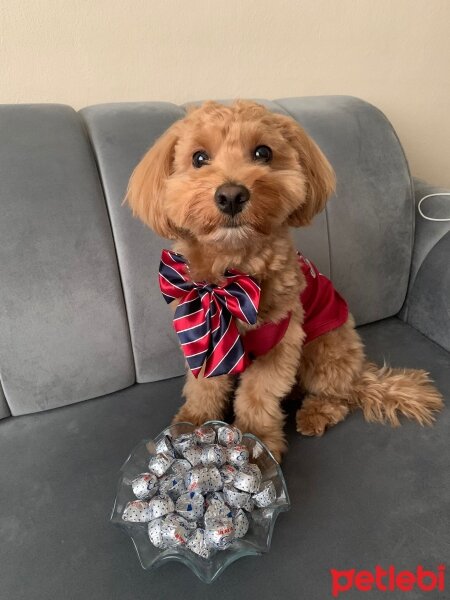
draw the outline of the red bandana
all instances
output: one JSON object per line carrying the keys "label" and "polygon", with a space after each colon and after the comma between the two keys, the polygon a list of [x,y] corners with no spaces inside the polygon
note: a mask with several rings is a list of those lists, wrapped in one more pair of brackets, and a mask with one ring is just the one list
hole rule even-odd
{"label": "red bandana", "polygon": [[[204,282],[192,282],[185,271],[186,261],[181,255],[163,249],[159,276],[161,290],[167,303],[180,298],[174,317],[174,325],[189,367],[196,378],[204,365],[204,377],[241,373],[258,356],[264,355],[277,345],[285,334],[290,322],[290,315],[278,323],[266,323],[240,337],[235,319],[252,324],[256,323],[260,292],[259,284],[251,276],[232,270],[225,273],[223,286],[208,285]],[[344,324],[348,317],[348,305],[336,291],[330,281],[306,258],[299,254],[299,265],[306,279],[307,284],[299,299],[304,311],[303,328],[306,334],[304,344]]]}
{"label": "red bandana", "polygon": [[[319,272],[313,263],[299,253],[298,257],[299,265],[306,280],[306,287],[300,295],[300,299],[304,312],[303,329],[306,335],[304,345],[325,333],[337,328],[345,323],[348,318],[348,306],[346,302],[338,293],[329,279]],[[251,359],[265,354],[280,342],[287,330],[290,320],[290,315],[278,323],[267,323],[246,333],[244,340],[244,348]]]}

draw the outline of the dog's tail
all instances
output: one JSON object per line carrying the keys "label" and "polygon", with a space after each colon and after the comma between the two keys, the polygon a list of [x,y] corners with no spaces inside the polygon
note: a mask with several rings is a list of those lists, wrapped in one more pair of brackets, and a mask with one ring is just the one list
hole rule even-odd
{"label": "dog's tail", "polygon": [[443,408],[443,398],[439,392],[432,383],[428,373],[422,370],[402,369],[394,369],[386,366],[378,367],[372,363],[366,362],[363,371],[354,388],[352,402],[361,408],[367,421],[387,423],[395,427],[400,426],[399,414],[417,421],[422,425],[431,425],[435,419],[435,413]]}

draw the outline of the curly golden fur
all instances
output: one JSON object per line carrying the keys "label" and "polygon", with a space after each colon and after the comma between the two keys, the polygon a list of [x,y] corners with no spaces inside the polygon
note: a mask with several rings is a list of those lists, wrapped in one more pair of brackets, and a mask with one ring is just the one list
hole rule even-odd
{"label": "curly golden fur", "polygon": [[[174,248],[187,258],[192,279],[218,283],[226,269],[233,268],[250,274],[259,280],[262,289],[257,326],[267,321],[276,322],[291,314],[291,320],[285,336],[272,350],[256,359],[240,376],[236,388],[233,375],[196,379],[188,372],[184,390],[186,401],[174,419],[200,424],[206,420],[222,418],[232,393],[237,426],[260,437],[279,460],[286,448],[281,401],[297,385],[306,396],[297,414],[297,430],[306,435],[322,435],[326,428],[342,421],[352,408],[361,407],[366,420],[399,424],[398,413],[424,424],[431,424],[434,412],[442,408],[442,398],[423,371],[380,369],[365,360],[363,346],[351,316],[344,325],[304,345],[303,315],[299,294],[306,284],[288,228],[308,225],[316,214],[323,209],[334,188],[335,180],[333,170],[318,146],[294,120],[287,116],[272,113],[257,103],[237,100],[231,107],[211,101],[189,111],[186,117],[172,125],[147,153],[136,168],[130,180],[127,197],[134,214],[163,237],[175,240]],[[249,189],[250,197],[241,213],[231,216],[219,210],[214,198],[217,188],[227,182],[239,183]],[[253,160],[252,151],[262,144],[272,149],[271,163]],[[202,150],[210,158],[202,168],[193,168],[193,153]],[[245,336],[246,327],[240,324],[241,332]]]}

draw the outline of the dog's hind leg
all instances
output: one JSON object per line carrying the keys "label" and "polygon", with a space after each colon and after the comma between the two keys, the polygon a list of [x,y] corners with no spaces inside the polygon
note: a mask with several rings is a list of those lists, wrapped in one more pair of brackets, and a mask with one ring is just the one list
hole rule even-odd
{"label": "dog's hind leg", "polygon": [[327,427],[332,426],[345,419],[351,408],[355,405],[352,392],[354,384],[362,371],[364,363],[364,354],[363,345],[358,334],[355,330],[353,318],[350,316],[348,321],[342,326],[319,337],[307,344],[303,348],[299,371],[300,384],[306,394],[301,407],[297,412],[297,431],[305,435],[322,435]]}
{"label": "dog's hind leg", "polygon": [[358,334],[354,329],[354,322],[352,316],[344,325],[316,339],[304,346],[299,374],[301,383],[307,394],[300,409],[297,413],[297,430],[306,435],[322,435],[327,427],[334,425],[343,420],[350,410],[360,407],[367,421],[374,421],[399,426],[398,414],[417,421],[422,425],[430,425],[434,419],[434,413],[442,408],[443,404],[441,395],[434,387],[424,371],[403,369],[379,368],[365,360],[363,346]]}

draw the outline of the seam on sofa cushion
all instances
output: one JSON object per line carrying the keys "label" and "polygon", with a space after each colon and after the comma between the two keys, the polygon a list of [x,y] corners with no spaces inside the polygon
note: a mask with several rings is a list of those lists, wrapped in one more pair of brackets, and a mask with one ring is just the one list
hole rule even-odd
{"label": "seam on sofa cushion", "polygon": [[[414,247],[415,231],[415,195],[413,178],[408,160],[404,149],[396,130],[391,122],[382,110],[369,102],[366,102],[378,112],[389,125],[394,134],[403,155],[409,177],[409,181],[411,213],[411,224],[410,249],[409,274],[407,284],[405,288],[404,296],[402,306],[403,307],[408,293],[410,281],[412,263]],[[398,315],[402,309],[400,308]]]}
{"label": "seam on sofa cushion", "polygon": [[[133,242],[128,236],[127,227],[122,221],[117,204],[123,200],[118,195],[124,193],[126,188],[126,181],[121,173],[119,180],[121,189],[116,188],[117,183],[111,170],[115,165],[109,161],[120,160],[121,147],[116,145],[114,121],[111,127],[112,140],[109,140],[109,113],[117,111],[125,118],[128,113],[133,114],[135,109],[134,104],[145,110],[152,105],[158,105],[171,107],[178,113],[177,120],[184,117],[186,109],[173,103],[133,102],[129,103],[111,103],[89,106],[80,110],[80,114],[85,122],[88,133],[93,149],[109,215],[121,280],[130,336],[132,343],[134,364],[137,382],[143,382],[164,379],[174,375],[157,373],[159,363],[151,353],[147,352],[146,342],[140,332],[149,331],[147,337],[151,336],[152,329],[142,329],[146,318],[141,322],[136,319],[136,314],[145,302],[144,295],[142,302],[136,301],[136,289],[129,279],[133,280],[132,270],[128,262],[130,255],[128,251]],[[133,159],[129,174],[127,164],[127,178],[131,171],[148,149],[151,142],[151,137],[137,156]],[[131,220],[137,224],[138,228],[146,231],[145,236],[160,238],[132,217],[130,212],[126,206],[123,210],[129,212]],[[162,135],[165,131],[160,131],[157,135]],[[152,256],[156,261],[160,257]],[[151,115],[148,123],[152,123]],[[151,306],[148,300],[147,305]],[[106,153],[105,157],[102,152]]]}
{"label": "seam on sofa cushion", "polygon": [[[331,247],[330,236],[329,223],[328,204],[328,200],[324,210],[327,235],[328,249],[328,256],[329,272],[330,280],[333,280],[333,273],[331,253]],[[275,100],[272,102],[277,105],[284,113],[292,118],[297,122],[297,120],[291,113]]]}
{"label": "seam on sofa cushion", "polygon": [[10,410],[3,390],[1,374],[0,375],[0,420],[11,415]]}
{"label": "seam on sofa cushion", "polygon": [[122,295],[125,314],[128,327],[128,331],[129,343],[133,357],[134,379],[134,383],[136,383],[136,361],[134,349],[131,337],[131,333],[129,323],[128,307],[124,291],[123,279],[117,252],[117,246],[113,228],[112,227],[110,211],[106,198],[103,177],[99,165],[97,153],[90,137],[86,122],[78,110],[78,112],[83,130],[92,155],[101,188],[103,201],[105,207],[112,239],[113,243],[116,263]]}

